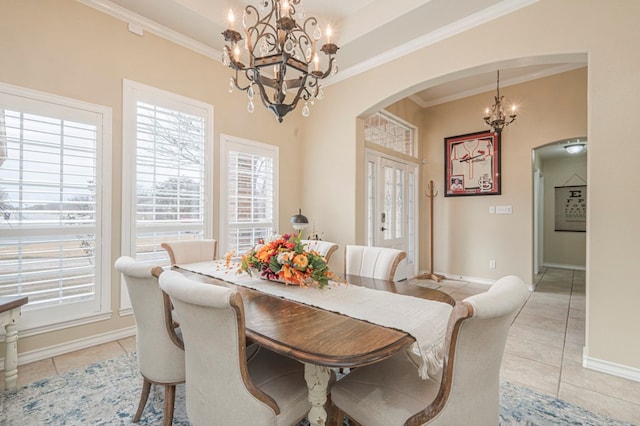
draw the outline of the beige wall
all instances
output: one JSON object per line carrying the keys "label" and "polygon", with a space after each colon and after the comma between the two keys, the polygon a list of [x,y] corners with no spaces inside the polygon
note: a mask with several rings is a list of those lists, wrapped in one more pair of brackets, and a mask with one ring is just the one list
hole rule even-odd
{"label": "beige wall", "polygon": [[586,267],[586,233],[578,232],[556,231],[554,211],[555,199],[555,187],[571,185],[586,185],[587,173],[587,155],[582,155],[549,159],[542,161],[542,170],[544,177],[544,243],[543,265],[548,264],[573,267]]}
{"label": "beige wall", "polygon": [[[280,146],[280,182],[285,190],[280,192],[280,229],[290,232],[289,217],[297,211],[300,198],[299,126],[302,120],[298,112],[286,117],[287,125],[279,125],[272,114],[259,106],[251,116],[246,110],[247,98],[245,93],[227,93],[230,71],[218,62],[148,33],[141,37],[129,32],[126,23],[71,0],[3,0],[0,15],[0,82],[11,84],[106,106],[113,109],[113,131],[112,258],[112,263],[120,256],[122,147],[122,79],[129,79],[214,105],[214,194],[208,194],[218,201],[219,181],[219,135],[223,133]],[[112,269],[111,298],[112,319],[93,324],[20,339],[18,350],[22,353],[128,327],[134,324],[132,316],[120,317],[118,313],[120,296],[119,276]],[[218,206],[216,202],[214,214],[214,238],[218,232]]]}
{"label": "beige wall", "polygon": [[[514,274],[531,284],[533,247],[532,232],[533,203],[532,194],[532,149],[552,141],[583,134],[587,132],[587,68],[576,70],[504,88],[502,92],[510,103],[513,99],[520,106],[521,112],[517,121],[503,131],[501,139],[501,196],[444,197],[444,138],[479,131],[486,130],[481,118],[483,109],[493,100],[494,91],[439,105],[425,110],[422,128],[426,130],[423,139],[426,164],[423,169],[423,181],[433,179],[440,194],[435,200],[434,213],[434,270],[455,276],[497,279],[505,275]],[[489,206],[512,206],[513,215],[489,214]],[[423,270],[427,265],[428,253],[424,234],[421,256]],[[540,128],[545,116],[558,117],[543,133]],[[496,260],[496,269],[489,269],[489,260]],[[428,217],[421,215],[425,230]]]}
{"label": "beige wall", "polygon": [[[419,89],[469,70],[487,70],[529,62],[553,60],[552,56],[585,55],[588,66],[587,91],[587,133],[589,140],[589,211],[587,241],[587,299],[586,356],[638,369],[640,365],[640,323],[630,320],[640,296],[640,287],[635,269],[640,227],[635,217],[640,201],[617,190],[619,182],[634,182],[640,178],[640,169],[634,163],[640,152],[640,144],[635,143],[635,119],[640,113],[640,57],[624,47],[639,45],[640,31],[636,24],[640,11],[640,2],[629,0],[612,2],[600,0],[542,0],[520,10],[333,85],[325,90],[327,96],[304,127],[305,182],[316,182],[318,175],[323,177],[318,189],[325,197],[303,192],[305,209],[322,221],[328,237],[340,244],[362,242],[363,180],[362,146],[354,142],[358,135],[356,117],[394,102]],[[514,214],[504,219],[499,228],[512,230],[509,238],[500,237],[497,241],[486,233],[469,233],[468,243],[460,247],[462,254],[477,254],[489,244],[501,268],[496,273],[513,273],[530,282],[532,269],[532,208],[531,148],[556,140],[581,134],[584,126],[555,119],[555,111],[572,100],[546,93],[555,103],[535,108],[542,93],[514,93],[515,99],[527,96],[518,123],[507,130],[504,139],[503,200],[514,207]],[[462,207],[462,200],[452,200],[446,213],[449,220],[458,219],[463,209],[485,215],[488,202],[476,197]],[[477,108],[463,116],[454,135],[479,130],[473,117],[480,114],[487,101],[484,96]],[[440,258],[436,262],[455,262],[456,271],[473,273],[486,265],[484,258],[479,264],[470,256],[468,263]],[[620,206],[613,221],[611,206]],[[454,253],[450,250],[438,252],[437,257]],[[437,162],[441,156],[436,155],[427,161]]]}

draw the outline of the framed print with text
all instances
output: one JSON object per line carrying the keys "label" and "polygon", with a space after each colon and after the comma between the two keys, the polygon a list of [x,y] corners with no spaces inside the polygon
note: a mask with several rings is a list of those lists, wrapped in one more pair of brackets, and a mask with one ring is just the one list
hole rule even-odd
{"label": "framed print with text", "polygon": [[500,135],[489,130],[469,134],[445,138],[445,196],[496,195],[501,194],[500,167]]}
{"label": "framed print with text", "polygon": [[586,232],[587,196],[586,185],[580,185],[578,186],[569,186],[555,187],[555,206],[554,210],[555,222],[555,231],[563,231]]}

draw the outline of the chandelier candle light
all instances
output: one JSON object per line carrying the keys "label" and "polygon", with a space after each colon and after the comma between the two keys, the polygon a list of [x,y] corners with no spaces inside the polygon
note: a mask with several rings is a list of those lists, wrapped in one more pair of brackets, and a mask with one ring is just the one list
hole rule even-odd
{"label": "chandelier candle light", "polygon": [[[230,9],[228,17],[229,28],[222,33],[227,43],[224,47],[222,58],[223,64],[235,70],[235,76],[230,77],[229,88],[230,93],[235,88],[247,92],[248,100],[248,111],[252,113],[255,107],[253,100],[257,90],[263,104],[276,115],[277,121],[282,122],[285,115],[296,107],[301,98],[305,102],[301,113],[306,118],[310,113],[309,105],[325,97],[319,81],[338,72],[334,57],[339,47],[331,41],[332,31],[330,27],[326,28],[326,42],[318,49],[329,58],[325,71],[320,71],[320,61],[317,45],[323,35],[317,19],[313,17],[305,18],[305,13],[300,0],[259,0],[259,9],[252,5],[245,6],[242,21],[244,37],[234,27],[235,16]],[[242,58],[248,59],[248,66],[241,62]],[[244,49],[239,45],[243,39]],[[298,23],[295,18],[301,20],[302,24]]]}
{"label": "chandelier candle light", "polygon": [[502,132],[503,128],[514,122],[517,116],[516,111],[516,106],[512,105],[510,113],[508,117],[504,112],[503,104],[504,96],[500,96],[499,85],[499,69],[497,72],[497,93],[494,97],[494,103],[491,108],[486,108],[484,119],[485,123],[493,129],[494,133],[499,134]]}

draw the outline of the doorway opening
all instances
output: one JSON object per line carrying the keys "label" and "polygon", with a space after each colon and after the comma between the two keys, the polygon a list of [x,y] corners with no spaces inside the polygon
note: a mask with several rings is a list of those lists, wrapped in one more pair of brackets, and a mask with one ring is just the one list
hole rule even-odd
{"label": "doorway opening", "polygon": [[533,216],[534,220],[533,233],[533,281],[535,289],[538,278],[545,268],[556,268],[574,270],[586,270],[586,218],[588,214],[587,205],[587,137],[576,137],[551,143],[533,150]]}

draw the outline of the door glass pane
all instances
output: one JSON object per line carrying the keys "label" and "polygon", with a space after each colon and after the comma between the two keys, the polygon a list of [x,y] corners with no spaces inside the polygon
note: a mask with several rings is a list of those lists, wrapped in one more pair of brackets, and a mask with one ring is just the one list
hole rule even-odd
{"label": "door glass pane", "polygon": [[407,195],[408,199],[407,214],[408,218],[407,225],[407,236],[408,244],[406,252],[408,253],[407,260],[409,264],[413,264],[415,255],[414,251],[415,243],[415,227],[414,223],[415,217],[415,185],[414,180],[415,176],[414,172],[409,171],[408,174],[408,190]]}
{"label": "door glass pane", "polygon": [[384,216],[383,215],[382,225],[384,229],[383,234],[383,239],[386,240],[392,238],[391,228],[393,225],[393,215],[395,198],[394,195],[394,169],[391,167],[384,167]]}
{"label": "door glass pane", "polygon": [[369,161],[367,164],[367,178],[368,182],[367,205],[368,241],[368,246],[375,246],[376,211],[375,206],[375,162]]}
{"label": "door glass pane", "polygon": [[402,238],[404,229],[403,230],[404,208],[404,171],[400,169],[395,169],[395,213],[394,217],[395,221],[394,227],[395,233],[395,238]]}

